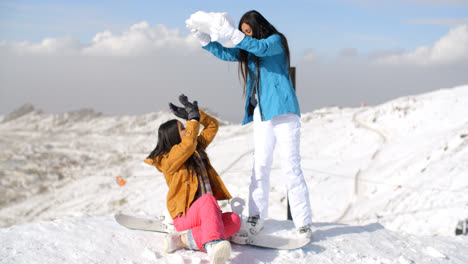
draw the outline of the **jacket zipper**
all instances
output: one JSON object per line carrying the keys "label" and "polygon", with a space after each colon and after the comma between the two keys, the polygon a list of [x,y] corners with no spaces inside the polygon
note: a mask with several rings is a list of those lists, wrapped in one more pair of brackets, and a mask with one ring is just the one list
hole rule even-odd
{"label": "jacket zipper", "polygon": [[185,213],[188,211],[189,207],[189,193],[190,195],[189,188],[189,184],[186,184],[186,202]]}
{"label": "jacket zipper", "polygon": [[[190,206],[189,203],[189,197],[190,193],[189,188],[190,184],[188,183],[186,183],[186,202],[185,213],[187,212]],[[191,178],[193,178],[193,170],[191,173]]]}
{"label": "jacket zipper", "polygon": [[257,102],[258,104],[261,117],[262,122],[263,121],[265,120],[262,109],[260,101],[260,92],[259,85],[257,85],[257,92],[258,102]]}
{"label": "jacket zipper", "polygon": [[257,102],[258,104],[261,117],[262,122],[263,121],[265,120],[262,109],[260,101],[261,101],[260,98],[260,86],[259,88],[260,78],[259,80],[260,71],[256,72],[258,73],[256,77],[258,79],[256,87],[255,87],[257,91],[257,93],[256,93],[258,98]]}

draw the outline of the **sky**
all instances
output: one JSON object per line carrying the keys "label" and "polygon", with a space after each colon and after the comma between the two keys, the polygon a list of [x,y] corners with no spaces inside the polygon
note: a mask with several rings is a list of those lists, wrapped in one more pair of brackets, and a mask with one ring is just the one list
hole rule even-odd
{"label": "sky", "polygon": [[291,53],[291,64],[296,67],[296,87],[302,113],[329,106],[354,107],[362,104],[375,105],[402,96],[417,94],[468,83],[468,0],[438,0],[376,1],[372,0],[216,1],[20,1],[1,0],[0,8],[0,113],[5,115],[24,104],[29,103],[46,112],[57,113],[87,108],[111,115],[141,114],[167,109],[168,101],[176,102],[178,95],[182,92],[199,101],[200,107],[207,108],[226,120],[239,123],[243,116],[244,101],[236,63],[219,61],[201,47],[185,27],[185,21],[195,11],[222,12],[230,13],[236,24],[244,12],[254,9],[262,13],[288,40]]}

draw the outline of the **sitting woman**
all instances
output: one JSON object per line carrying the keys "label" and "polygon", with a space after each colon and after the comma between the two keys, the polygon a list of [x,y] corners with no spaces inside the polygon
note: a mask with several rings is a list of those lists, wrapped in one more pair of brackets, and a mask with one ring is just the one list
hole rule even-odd
{"label": "sitting woman", "polygon": [[[159,127],[157,146],[144,162],[154,166],[163,173],[169,188],[167,196],[167,208],[172,218],[177,232],[166,235],[165,242],[166,252],[172,252],[183,248],[203,251],[208,253],[211,263],[224,263],[229,259],[231,252],[231,245],[226,239],[239,231],[241,224],[240,216],[230,212],[223,213],[216,200],[224,200],[232,198],[220,177],[211,165],[205,150],[215,137],[219,125],[217,120],[201,111],[199,111],[197,102],[190,103],[183,93],[178,99],[185,107],[178,107],[170,103],[170,109],[178,117],[187,120],[186,129],[182,123],[174,119],[164,123]],[[205,127],[199,135],[200,124]]]}

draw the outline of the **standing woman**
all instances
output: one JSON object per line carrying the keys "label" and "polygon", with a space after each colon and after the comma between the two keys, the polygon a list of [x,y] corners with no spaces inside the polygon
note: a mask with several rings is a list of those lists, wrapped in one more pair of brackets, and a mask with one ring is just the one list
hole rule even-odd
{"label": "standing woman", "polygon": [[203,47],[221,60],[239,62],[239,73],[242,77],[244,86],[245,106],[245,114],[243,120],[243,124],[254,121],[254,166],[251,179],[249,201],[249,216],[246,228],[252,234],[259,232],[263,227],[264,219],[268,217],[268,207],[270,183],[270,172],[276,143],[280,151],[281,163],[287,185],[288,195],[293,221],[301,236],[310,237],[312,220],[308,188],[301,169],[300,146],[300,111],[298,101],[289,74],[290,58],[288,44],[284,35],[278,31],[258,11],[248,11],[242,17],[236,30],[228,17],[217,30],[220,37],[231,40],[236,47],[232,48],[223,47],[219,42],[211,42],[210,35],[189,27],[195,37],[199,40]]}

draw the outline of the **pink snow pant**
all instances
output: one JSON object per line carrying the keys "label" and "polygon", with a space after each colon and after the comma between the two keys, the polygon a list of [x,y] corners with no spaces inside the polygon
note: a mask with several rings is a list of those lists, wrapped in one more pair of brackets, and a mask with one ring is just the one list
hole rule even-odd
{"label": "pink snow pant", "polygon": [[178,232],[184,231],[190,229],[194,239],[200,251],[205,251],[202,246],[206,243],[220,238],[225,240],[239,231],[241,225],[241,221],[238,215],[230,212],[222,213],[215,197],[210,194],[205,194],[192,203],[185,216],[179,216],[173,219],[174,226]]}

